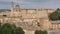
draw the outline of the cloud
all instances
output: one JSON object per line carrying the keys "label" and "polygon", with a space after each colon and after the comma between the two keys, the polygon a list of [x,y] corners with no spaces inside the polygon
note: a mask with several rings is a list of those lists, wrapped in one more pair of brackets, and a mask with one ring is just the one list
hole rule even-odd
{"label": "cloud", "polygon": [[[16,6],[16,4],[19,3],[19,5],[21,6],[21,8],[36,8],[38,6],[40,8],[44,7],[44,8],[58,8],[59,7],[60,8],[60,0],[13,0]],[[8,6],[9,6],[12,0],[0,0],[0,4],[1,6],[0,7],[3,8],[3,6],[9,8]],[[2,6],[2,5],[4,5]]]}

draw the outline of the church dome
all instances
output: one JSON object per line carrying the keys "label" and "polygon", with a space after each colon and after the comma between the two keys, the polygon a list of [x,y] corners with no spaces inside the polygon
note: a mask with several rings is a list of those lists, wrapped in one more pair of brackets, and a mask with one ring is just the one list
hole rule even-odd
{"label": "church dome", "polygon": [[19,5],[16,5],[16,7],[19,7]]}

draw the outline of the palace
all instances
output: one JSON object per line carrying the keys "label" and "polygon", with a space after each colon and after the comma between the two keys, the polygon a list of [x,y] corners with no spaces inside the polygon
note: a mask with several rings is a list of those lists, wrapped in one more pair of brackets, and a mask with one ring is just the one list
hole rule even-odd
{"label": "palace", "polygon": [[16,7],[12,1],[10,6],[11,10],[10,11],[0,12],[0,22],[3,23],[9,23],[14,24],[18,27],[22,27],[26,33],[26,30],[28,34],[29,34],[29,32],[37,30],[48,30],[46,31],[51,30],[59,30],[60,28],[60,21],[49,21],[48,14],[54,12],[56,10],[52,9],[42,9],[44,8],[38,9],[39,8],[33,9],[21,9],[21,8],[17,3]]}

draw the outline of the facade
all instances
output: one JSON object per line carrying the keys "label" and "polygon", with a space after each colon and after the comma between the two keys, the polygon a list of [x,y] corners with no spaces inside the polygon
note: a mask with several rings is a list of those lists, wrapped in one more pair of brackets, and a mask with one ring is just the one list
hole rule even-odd
{"label": "facade", "polygon": [[[27,30],[30,32],[37,30],[48,30],[46,31],[56,29],[60,29],[60,21],[59,23],[55,23],[55,21],[51,22],[53,21],[49,21],[48,16],[48,14],[54,12],[56,10],[50,9],[37,9],[39,8],[33,9],[21,9],[21,7],[17,4],[15,7],[14,5],[13,1],[10,6],[11,7],[11,11],[0,12],[0,22],[3,23],[9,23],[14,24],[18,27],[22,27],[26,33],[26,29]],[[57,21],[56,20],[56,22],[57,22]],[[54,22],[54,23],[53,24],[53,22]],[[58,28],[58,26],[59,26],[59,27]]]}

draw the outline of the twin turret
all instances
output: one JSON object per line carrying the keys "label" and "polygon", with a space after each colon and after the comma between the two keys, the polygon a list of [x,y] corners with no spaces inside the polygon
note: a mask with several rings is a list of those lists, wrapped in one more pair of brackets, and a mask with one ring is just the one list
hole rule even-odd
{"label": "twin turret", "polygon": [[15,7],[14,4],[14,2],[11,2],[10,8],[11,6],[11,12],[17,11],[17,12],[21,11],[20,8],[19,4],[18,3]]}

